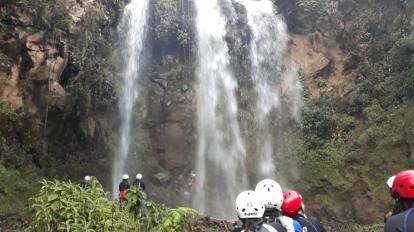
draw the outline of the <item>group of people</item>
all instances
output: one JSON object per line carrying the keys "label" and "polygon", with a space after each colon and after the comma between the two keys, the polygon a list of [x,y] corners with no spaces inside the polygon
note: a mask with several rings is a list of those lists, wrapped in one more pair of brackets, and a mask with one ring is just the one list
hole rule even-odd
{"label": "group of people", "polygon": [[[124,174],[122,177],[122,180],[119,185],[119,201],[122,202],[126,199],[127,194],[127,190],[130,189],[129,179],[129,175],[128,174]],[[142,174],[138,173],[136,176],[136,179],[133,181],[132,186],[137,187],[139,190],[144,191],[145,191],[145,185]]]}
{"label": "group of people", "polygon": [[[299,192],[292,190],[283,191],[280,185],[276,181],[269,179],[265,179],[258,183],[254,191],[250,190],[241,192],[237,197],[235,202],[237,214],[242,224],[240,228],[237,229],[233,232],[327,232],[317,219],[308,217],[305,212],[305,207],[302,196]],[[387,182],[391,196],[395,200],[393,210],[385,215],[385,232],[414,232],[414,170],[407,170],[401,172],[396,175],[389,178]],[[119,185],[119,197],[120,203],[126,199],[127,190],[130,189],[129,176],[124,174]],[[142,174],[138,173],[132,185],[145,192],[145,185]],[[91,176],[85,176],[83,180],[79,186],[87,189]]]}
{"label": "group of people", "polygon": [[[130,189],[129,179],[129,175],[125,174],[122,176],[122,180],[119,185],[119,201],[122,202],[126,199],[127,194],[127,190]],[[145,191],[145,185],[142,174],[138,173],[136,176],[136,179],[133,181],[132,186],[137,187],[139,190],[144,191]],[[90,180],[91,180],[91,176],[85,176],[83,180],[80,184],[80,187],[84,189],[88,188]]]}
{"label": "group of people", "polygon": [[410,232],[414,231],[414,170],[407,170],[401,172],[396,175],[389,178],[387,184],[390,189],[391,197],[395,200],[394,206],[392,211],[385,215],[385,223],[386,221],[384,232]]}
{"label": "group of people", "polygon": [[250,190],[242,192],[237,196],[235,204],[236,206],[236,211],[242,224],[241,228],[236,229],[234,232],[327,232],[322,225],[317,219],[308,217],[305,213],[305,207],[302,196],[299,192],[292,190],[283,191],[280,185],[276,181],[269,179],[265,179],[258,183],[254,191]]}

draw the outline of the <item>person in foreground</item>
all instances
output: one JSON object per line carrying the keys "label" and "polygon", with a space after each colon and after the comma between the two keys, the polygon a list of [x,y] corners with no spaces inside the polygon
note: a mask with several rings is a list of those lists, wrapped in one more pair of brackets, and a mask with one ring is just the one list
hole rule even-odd
{"label": "person in foreground", "polygon": [[284,198],[283,202],[282,207],[283,214],[294,219],[299,222],[302,226],[304,232],[326,232],[325,228],[322,225],[317,219],[313,218],[308,218],[305,213],[305,209],[303,201],[301,194],[297,192],[292,190],[288,190],[283,193],[283,198]]}
{"label": "person in foreground", "polygon": [[238,217],[242,223],[242,228],[236,230],[233,232],[283,232],[278,230],[277,230],[268,224],[266,224],[262,217],[265,211],[265,207],[263,202],[258,194],[254,191],[244,191],[239,194],[236,199],[236,210]]}
{"label": "person in foreground", "polygon": [[281,186],[275,181],[270,179],[266,179],[259,182],[256,186],[255,191],[259,196],[265,203],[265,209],[264,218],[267,223],[274,227],[277,231],[298,232],[302,232],[302,226],[297,222],[288,217],[284,216],[281,211],[281,207],[283,202],[283,192]]}
{"label": "person in foreground", "polygon": [[401,210],[401,212],[397,214],[392,216],[387,220],[384,231],[387,232],[414,232],[414,170],[407,170],[397,174],[393,182],[392,187],[392,194],[396,201],[397,206],[395,206]]}

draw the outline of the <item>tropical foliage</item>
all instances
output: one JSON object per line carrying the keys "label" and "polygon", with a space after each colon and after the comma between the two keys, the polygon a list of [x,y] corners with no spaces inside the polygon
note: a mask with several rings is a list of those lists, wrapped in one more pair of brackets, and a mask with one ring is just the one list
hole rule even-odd
{"label": "tropical foliage", "polygon": [[70,182],[52,181],[42,181],[42,186],[39,194],[30,200],[29,210],[33,216],[33,221],[27,232],[62,231],[105,231],[124,231],[179,232],[184,230],[184,226],[191,232],[191,223],[196,217],[196,212],[191,209],[180,208],[174,209],[170,209],[161,204],[157,204],[147,199],[147,197],[145,193],[136,188],[129,189],[126,202],[120,203],[111,199],[110,194],[104,191],[100,183],[94,177],[88,183],[85,189],[76,184]]}

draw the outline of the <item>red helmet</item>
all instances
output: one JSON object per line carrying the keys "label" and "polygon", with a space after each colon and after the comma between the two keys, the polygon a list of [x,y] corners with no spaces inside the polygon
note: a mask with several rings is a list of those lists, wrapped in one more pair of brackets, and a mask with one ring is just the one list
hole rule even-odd
{"label": "red helmet", "polygon": [[392,186],[392,192],[396,197],[405,198],[414,198],[414,170],[405,170],[407,171],[403,171],[396,175],[395,179]]}
{"label": "red helmet", "polygon": [[284,201],[283,199],[282,209],[283,213],[287,216],[291,217],[295,216],[302,207],[302,198],[301,194],[293,190],[288,190],[283,193]]}

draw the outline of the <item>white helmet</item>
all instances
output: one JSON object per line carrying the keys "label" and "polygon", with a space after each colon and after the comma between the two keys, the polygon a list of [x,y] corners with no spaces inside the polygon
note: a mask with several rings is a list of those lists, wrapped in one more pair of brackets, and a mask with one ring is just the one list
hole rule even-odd
{"label": "white helmet", "polygon": [[136,179],[141,180],[142,178],[142,174],[138,173],[136,176]]}
{"label": "white helmet", "polygon": [[125,173],[122,177],[123,180],[125,180],[129,179],[129,176],[126,174]]}
{"label": "white helmet", "polygon": [[270,179],[266,179],[261,181],[256,185],[257,186],[255,190],[262,200],[264,201],[266,210],[267,209],[275,209],[281,210],[282,202],[283,204],[283,192],[281,186],[275,181]]}
{"label": "white helmet", "polygon": [[236,210],[239,217],[239,218],[243,219],[254,218],[262,218],[265,211],[264,203],[263,202],[259,197],[255,191],[250,190],[242,192],[237,196],[236,201]]}
{"label": "white helmet", "polygon": [[85,176],[84,179],[86,181],[88,181],[92,178],[89,176]]}
{"label": "white helmet", "polygon": [[391,189],[396,176],[393,176],[389,177],[389,178],[386,183],[389,188]]}

